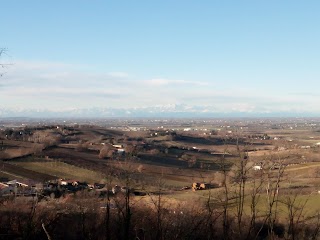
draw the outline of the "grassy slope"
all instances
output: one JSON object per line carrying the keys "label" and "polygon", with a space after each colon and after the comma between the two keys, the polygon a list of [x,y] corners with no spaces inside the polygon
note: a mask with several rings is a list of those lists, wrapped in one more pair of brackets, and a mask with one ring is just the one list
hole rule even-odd
{"label": "grassy slope", "polygon": [[74,166],[61,162],[56,162],[51,161],[49,162],[15,162],[15,164],[24,168],[32,170],[37,172],[44,173],[52,175],[57,176],[57,178],[73,179],[75,180],[91,182],[100,182],[103,178],[102,174],[97,173],[93,171],[81,168]]}

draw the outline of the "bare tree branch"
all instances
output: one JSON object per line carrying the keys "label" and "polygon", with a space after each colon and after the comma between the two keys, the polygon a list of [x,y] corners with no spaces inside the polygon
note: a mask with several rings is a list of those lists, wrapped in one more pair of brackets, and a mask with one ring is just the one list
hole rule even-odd
{"label": "bare tree branch", "polygon": [[[7,48],[0,48],[0,68],[3,69],[7,68],[12,65],[13,65],[12,63],[2,62],[1,61],[2,57],[5,56],[9,56],[7,52],[8,52]],[[7,72],[5,72],[2,70],[0,70],[0,77],[1,77]]]}

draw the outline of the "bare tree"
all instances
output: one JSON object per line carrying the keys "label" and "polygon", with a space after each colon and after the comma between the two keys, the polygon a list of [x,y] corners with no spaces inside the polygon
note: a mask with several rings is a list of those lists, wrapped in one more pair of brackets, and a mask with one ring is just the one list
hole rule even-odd
{"label": "bare tree", "polygon": [[131,189],[133,185],[133,177],[135,172],[135,168],[133,167],[132,163],[135,157],[136,152],[134,147],[126,152],[126,156],[124,161],[118,161],[121,170],[118,175],[119,179],[124,185],[121,189],[121,192],[114,198],[116,206],[118,210],[118,224],[119,228],[118,231],[121,232],[122,239],[130,239],[130,231],[132,227],[132,208]]}
{"label": "bare tree", "polygon": [[2,75],[5,74],[4,69],[10,66],[11,65],[13,64],[9,63],[3,62],[1,60],[3,56],[8,56],[8,55],[7,51],[8,52],[7,48],[0,48],[0,69],[1,67],[0,73],[0,77],[4,76]]}
{"label": "bare tree", "polygon": [[163,209],[164,203],[163,198],[163,194],[165,182],[164,183],[163,175],[162,175],[156,180],[155,185],[156,183],[156,194],[151,193],[147,194],[150,196],[150,199],[155,209],[156,213],[156,239],[162,239],[164,238],[163,227]]}
{"label": "bare tree", "polygon": [[239,163],[237,167],[236,176],[236,181],[237,187],[235,191],[236,193],[236,209],[237,221],[239,234],[241,237],[243,228],[242,223],[244,211],[245,193],[247,183],[249,167],[248,166],[248,156],[247,152],[244,151],[244,153],[240,150],[239,141],[238,137],[237,139],[237,150],[239,157]]}
{"label": "bare tree", "polygon": [[251,178],[252,185],[250,193],[250,219],[249,226],[246,239],[249,239],[256,227],[256,224],[258,212],[257,206],[259,202],[261,195],[263,189],[264,177],[263,171],[259,171]]}
{"label": "bare tree", "polygon": [[298,227],[303,223],[303,215],[308,199],[304,200],[299,200],[298,197],[298,193],[289,193],[287,197],[284,199],[283,203],[286,207],[287,208],[288,222],[288,226],[287,233],[289,237],[293,240],[298,238],[297,234],[299,230],[298,231]]}
{"label": "bare tree", "polygon": [[270,239],[274,239],[274,229],[277,219],[278,221],[279,207],[279,202],[280,204],[279,197],[280,183],[283,181],[284,173],[286,165],[285,165],[283,160],[278,156],[276,160],[273,160],[270,164],[272,165],[265,166],[263,170],[265,175],[266,175],[265,182],[266,195],[267,205],[266,215],[264,219],[261,227],[257,233],[257,237],[260,232],[265,224],[267,224],[268,230],[268,235]]}
{"label": "bare tree", "polygon": [[222,180],[221,182],[223,190],[222,206],[223,208],[222,216],[223,220],[223,237],[224,239],[228,239],[229,223],[229,197],[230,193],[229,192],[230,190],[228,184],[228,166],[226,162],[225,155],[227,148],[224,152],[223,156],[221,157],[220,168],[220,169],[222,173]]}

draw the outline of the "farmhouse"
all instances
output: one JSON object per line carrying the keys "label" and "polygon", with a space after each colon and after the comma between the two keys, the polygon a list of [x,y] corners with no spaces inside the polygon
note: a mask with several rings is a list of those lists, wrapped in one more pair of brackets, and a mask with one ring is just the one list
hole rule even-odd
{"label": "farmhouse", "polygon": [[13,187],[15,186],[16,187],[28,187],[28,185],[17,181],[18,180],[13,180],[6,183],[6,184]]}
{"label": "farmhouse", "polygon": [[213,187],[212,184],[206,183],[193,183],[192,186],[192,190],[194,191],[198,190],[202,190],[209,189]]}
{"label": "farmhouse", "polygon": [[262,166],[260,165],[254,165],[253,168],[253,170],[262,170]]}
{"label": "farmhouse", "polygon": [[308,145],[304,146],[299,147],[302,149],[310,149],[312,147]]}
{"label": "farmhouse", "polygon": [[16,180],[11,180],[13,181],[1,182],[0,183],[0,195],[6,194],[10,194],[14,193],[19,194],[25,194],[27,189],[29,192],[30,190],[30,188],[28,184],[23,183]]}
{"label": "farmhouse", "polygon": [[113,148],[122,149],[123,147],[123,145],[119,144],[115,144],[111,146],[115,147]]}

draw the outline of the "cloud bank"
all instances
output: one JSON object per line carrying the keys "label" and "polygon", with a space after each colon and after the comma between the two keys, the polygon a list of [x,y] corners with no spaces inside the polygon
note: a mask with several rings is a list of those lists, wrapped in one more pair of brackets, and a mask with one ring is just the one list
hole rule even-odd
{"label": "cloud bank", "polygon": [[235,86],[226,88],[218,78],[211,81],[174,79],[162,77],[154,77],[149,79],[134,76],[138,73],[131,74],[124,71],[114,71],[98,72],[87,70],[86,66],[78,66],[69,64],[45,62],[18,61],[9,69],[7,74],[0,78],[0,108],[13,109],[19,108],[28,109],[60,109],[105,108],[122,109],[147,108],[158,106],[166,106],[174,104],[182,104],[196,110],[200,105],[199,111],[252,113],[271,112],[307,112],[320,113],[317,103],[320,102],[320,95],[313,92],[287,92],[272,85],[269,89],[257,89],[250,86]]}

